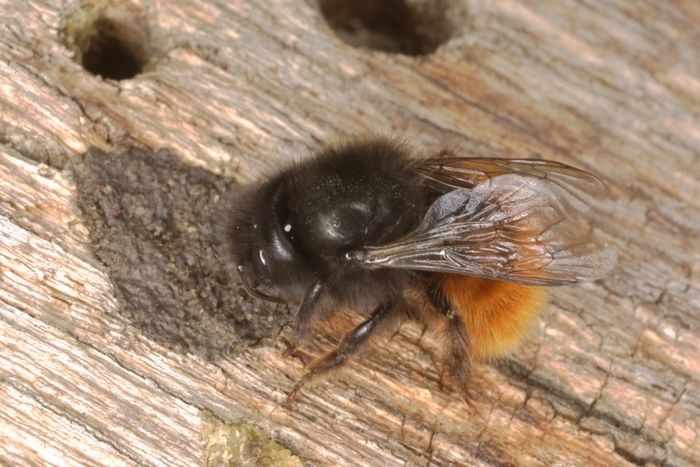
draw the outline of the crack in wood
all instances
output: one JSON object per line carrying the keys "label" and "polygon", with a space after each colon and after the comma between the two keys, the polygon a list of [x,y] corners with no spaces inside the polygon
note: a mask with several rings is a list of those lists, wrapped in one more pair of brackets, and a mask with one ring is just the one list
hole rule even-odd
{"label": "crack in wood", "polygon": [[[551,386],[545,382],[531,376],[531,372],[522,364],[509,358],[506,365],[499,365],[495,368],[507,377],[524,382],[530,387],[538,389],[577,411],[579,415],[573,420],[582,430],[595,433],[589,429],[581,425],[581,421],[587,417],[592,417],[607,423],[611,427],[615,428],[626,434],[643,437],[641,438],[654,447],[660,448],[666,451],[666,445],[667,441],[661,440],[642,428],[643,423],[638,427],[633,426],[622,419],[608,413],[597,410],[594,407],[601,395],[604,387],[602,387],[598,395],[592,403],[588,404],[572,394],[562,389]],[[625,458],[636,459],[634,453],[627,451],[616,445],[616,452],[626,452]],[[604,384],[607,384],[609,374],[605,373]],[[638,464],[642,465],[649,460],[642,459]],[[565,414],[557,413],[561,417],[568,418]],[[614,431],[609,433],[616,439]]]}

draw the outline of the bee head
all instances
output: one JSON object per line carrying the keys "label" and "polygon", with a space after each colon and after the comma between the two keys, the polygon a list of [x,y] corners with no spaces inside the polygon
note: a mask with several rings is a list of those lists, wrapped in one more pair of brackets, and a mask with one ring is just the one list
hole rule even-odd
{"label": "bee head", "polygon": [[269,300],[282,302],[288,300],[271,296],[256,290],[260,285],[277,290],[279,292],[292,291],[309,276],[308,265],[292,243],[291,225],[287,223],[286,190],[287,185],[284,179],[278,178],[248,190],[236,196],[234,204],[235,210],[231,225],[229,243],[246,291],[253,296]]}

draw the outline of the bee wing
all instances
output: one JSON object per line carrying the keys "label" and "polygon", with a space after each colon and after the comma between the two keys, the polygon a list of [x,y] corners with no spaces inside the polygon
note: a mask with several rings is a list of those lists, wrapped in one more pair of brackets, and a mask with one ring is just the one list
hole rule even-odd
{"label": "bee wing", "polygon": [[522,176],[547,180],[570,194],[574,196],[583,195],[594,198],[601,199],[607,196],[607,187],[599,178],[592,174],[556,161],[540,160],[488,158],[468,158],[447,157],[420,160],[417,165],[417,170],[425,179],[428,184],[439,191],[443,191],[459,188],[466,188],[471,189],[496,177],[507,174],[516,174]]}
{"label": "bee wing", "polygon": [[615,252],[592,237],[592,229],[584,215],[590,205],[606,193],[605,185],[591,174],[559,163],[542,161],[452,158],[423,160],[420,171],[432,182],[439,184],[444,192],[429,208],[420,226],[401,240],[383,245],[367,247],[354,258],[369,267],[384,267],[464,274],[538,285],[559,285],[600,278],[612,269],[616,261]]}

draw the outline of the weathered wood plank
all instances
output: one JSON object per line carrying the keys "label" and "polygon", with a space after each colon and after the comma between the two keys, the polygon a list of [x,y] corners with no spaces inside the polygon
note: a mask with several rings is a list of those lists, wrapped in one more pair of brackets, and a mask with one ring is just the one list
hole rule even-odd
{"label": "weathered wood plank", "polygon": [[[699,8],[690,3],[447,1],[456,30],[452,40],[427,57],[411,57],[350,47],[332,34],[314,2],[208,2],[144,1],[142,13],[150,27],[156,61],[134,80],[104,81],[83,71],[60,42],[60,30],[80,2],[0,0],[0,223],[0,399],[7,408],[0,416],[0,459],[5,463],[195,464],[204,460],[204,409],[228,421],[244,420],[261,428],[307,462],[320,465],[477,464],[508,462],[520,464],[700,464],[700,279],[700,59]],[[133,142],[152,148],[165,147],[191,163],[245,182],[314,148],[319,140],[369,131],[405,135],[425,152],[444,144],[487,155],[537,154],[594,170],[610,182],[612,198],[601,205],[597,230],[620,251],[620,267],[608,280],[576,288],[557,289],[531,340],[505,364],[480,368],[474,378],[479,414],[469,413],[450,389],[441,385],[430,351],[437,344],[410,323],[378,350],[351,364],[338,378],[306,390],[291,411],[280,406],[284,393],[303,370],[301,361],[282,358],[283,340],[213,363],[175,352],[146,338],[119,313],[108,275],[91,254],[88,233],[74,206],[75,188],[60,168],[92,145],[108,150]],[[358,317],[350,314],[325,327],[307,351],[310,357],[328,349]]]}

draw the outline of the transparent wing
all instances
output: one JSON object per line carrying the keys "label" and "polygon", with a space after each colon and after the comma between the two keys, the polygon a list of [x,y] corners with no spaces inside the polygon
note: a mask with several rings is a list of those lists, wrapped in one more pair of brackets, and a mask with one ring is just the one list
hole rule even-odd
{"label": "transparent wing", "polygon": [[431,205],[419,227],[403,239],[388,244],[370,247],[355,254],[355,259],[368,267],[385,267],[465,274],[538,285],[559,285],[601,278],[615,266],[616,256],[613,250],[593,238],[591,227],[583,215],[591,204],[606,194],[605,184],[591,174],[556,162],[498,159],[467,159],[451,158],[421,161],[420,170],[429,181],[440,185],[444,193]]}
{"label": "transparent wing", "polygon": [[600,199],[607,196],[607,187],[598,177],[582,170],[554,161],[529,159],[471,158],[446,157],[425,159],[418,162],[417,169],[423,176],[429,184],[440,191],[444,191],[456,188],[473,188],[498,176],[506,174],[513,174],[546,180],[568,192],[572,195],[582,194]]}

